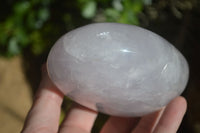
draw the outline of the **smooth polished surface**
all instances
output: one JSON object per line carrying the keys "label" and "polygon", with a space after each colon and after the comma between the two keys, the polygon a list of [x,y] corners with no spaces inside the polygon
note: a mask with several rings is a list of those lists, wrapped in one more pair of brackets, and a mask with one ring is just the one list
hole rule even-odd
{"label": "smooth polished surface", "polygon": [[186,60],[177,49],[164,39],[152,32],[136,26],[113,23],[98,23],[96,24],[92,24],[76,29],[66,34],[59,39],[53,47],[50,52],[47,63],[48,71],[50,77],[57,87],[66,95],[78,103],[89,108],[111,115],[124,116],[141,116],[155,111],[166,105],[171,100],[182,93],[187,83],[189,70]]}

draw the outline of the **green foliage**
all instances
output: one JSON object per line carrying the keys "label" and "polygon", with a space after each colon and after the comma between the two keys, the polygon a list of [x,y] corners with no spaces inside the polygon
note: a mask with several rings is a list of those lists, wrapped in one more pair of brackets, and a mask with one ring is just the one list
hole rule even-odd
{"label": "green foliage", "polygon": [[131,1],[133,0],[128,0],[124,1],[114,0],[112,3],[112,8],[108,8],[105,12],[105,16],[106,15],[108,21],[121,23],[132,24],[139,25],[138,14],[138,13],[142,12],[143,8],[143,1],[141,0],[137,0]]}
{"label": "green foliage", "polygon": [[89,1],[85,4],[84,5],[82,9],[81,13],[84,18],[88,18],[89,19],[95,16],[96,12],[96,10],[97,6],[95,1]]}
{"label": "green foliage", "polygon": [[[7,15],[4,19],[0,21],[0,49],[1,55],[12,56],[21,53],[24,49],[28,47],[33,47],[32,52],[35,54],[40,54],[43,50],[44,41],[42,37],[43,36],[42,29],[44,25],[44,23],[48,20],[49,16],[49,6],[51,2],[48,0],[42,1],[32,0],[30,1],[20,1],[9,3],[7,1],[3,1],[3,4],[7,5],[7,7],[10,7],[11,11],[9,11],[3,12],[7,14],[0,14],[3,15]],[[41,48],[38,48],[38,44],[39,46]]]}
{"label": "green foliage", "polygon": [[[74,28],[90,23],[95,22],[113,22],[124,23],[129,24],[140,25],[140,15],[144,13],[145,7],[150,6],[154,7],[152,1],[153,0],[82,0],[66,1],[62,0],[58,1],[54,0],[28,0],[30,1],[20,0],[16,1],[12,0],[1,0],[0,11],[0,55],[11,56],[26,52],[30,52],[35,55],[40,55],[49,50],[53,43],[63,34]],[[191,3],[187,4],[189,0],[185,0],[186,5],[182,3],[178,0],[170,5],[174,4],[173,12],[178,16],[180,16],[180,11],[175,9],[181,7],[181,11],[185,7],[192,8]],[[166,1],[158,1],[157,3],[153,3],[160,9],[159,5],[166,5]],[[151,15],[152,13],[147,10],[147,11]]]}

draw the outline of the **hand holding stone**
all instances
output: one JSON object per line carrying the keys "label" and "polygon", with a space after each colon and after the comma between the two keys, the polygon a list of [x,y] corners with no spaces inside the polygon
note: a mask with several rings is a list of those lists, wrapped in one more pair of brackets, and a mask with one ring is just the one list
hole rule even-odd
{"label": "hand holding stone", "polygon": [[74,30],[66,34],[59,39],[53,47],[50,52],[47,63],[48,71],[50,77],[57,87],[66,95],[78,103],[91,109],[112,115],[121,116],[141,116],[155,111],[168,104],[173,99],[182,93],[187,83],[189,72],[187,62],[180,52],[166,40],[152,32],[136,26],[113,23],[98,23],[85,26]]}

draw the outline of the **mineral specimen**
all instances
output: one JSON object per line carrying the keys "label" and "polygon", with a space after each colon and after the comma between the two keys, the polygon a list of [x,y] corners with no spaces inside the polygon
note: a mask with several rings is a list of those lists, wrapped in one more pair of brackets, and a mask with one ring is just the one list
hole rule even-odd
{"label": "mineral specimen", "polygon": [[59,39],[52,48],[48,57],[47,65],[49,76],[58,88],[66,95],[78,103],[91,109],[112,115],[121,116],[141,116],[155,111],[166,105],[171,100],[182,93],[187,83],[189,70],[187,62],[180,52],[172,45],[160,36],[152,32],[136,26],[114,23],[96,23],[78,28],[66,34]]}

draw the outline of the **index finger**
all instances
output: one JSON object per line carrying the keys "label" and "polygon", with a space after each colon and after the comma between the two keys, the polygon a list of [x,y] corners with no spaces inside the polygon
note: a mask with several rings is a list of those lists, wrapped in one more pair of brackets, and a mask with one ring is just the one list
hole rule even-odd
{"label": "index finger", "polygon": [[38,91],[35,97],[34,102],[30,111],[27,117],[22,133],[38,133],[43,132],[54,133],[58,131],[60,114],[62,101],[63,101],[63,95],[54,85],[49,78],[47,73],[46,68],[43,68],[43,77]]}

